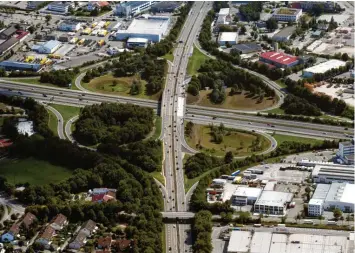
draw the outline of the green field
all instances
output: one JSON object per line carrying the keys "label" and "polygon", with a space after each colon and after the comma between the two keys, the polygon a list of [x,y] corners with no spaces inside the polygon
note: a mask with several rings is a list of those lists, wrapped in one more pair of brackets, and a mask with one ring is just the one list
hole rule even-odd
{"label": "green field", "polygon": [[63,118],[65,124],[70,118],[71,118],[77,115],[79,115],[81,107],[75,107],[63,105],[54,104],[50,104],[50,106],[54,108],[60,112]]}
{"label": "green field", "polygon": [[172,51],[170,51],[170,52],[163,56],[162,57],[162,58],[166,58],[165,59],[170,61],[171,62],[175,61],[174,60],[174,56]]}
{"label": "green field", "polygon": [[153,172],[151,172],[150,175],[156,179],[162,184],[165,185],[165,179],[163,175],[162,176],[161,172],[155,171]]}
{"label": "green field", "polygon": [[275,81],[281,88],[287,88],[287,85],[280,79],[279,79]]}
{"label": "green field", "polygon": [[51,111],[47,109],[49,115],[48,124],[48,125],[50,129],[54,134],[56,136],[58,136],[58,120],[55,114]]}
{"label": "green field", "polygon": [[193,53],[191,57],[189,59],[187,69],[188,74],[192,76],[193,75],[197,74],[197,72],[200,67],[205,61],[209,59],[209,57],[204,54],[195,46],[193,48]]}
{"label": "green field", "polygon": [[291,136],[285,135],[275,134],[273,136],[279,145],[284,142],[287,141],[291,141],[303,143],[308,144],[317,144],[322,143],[322,140],[309,138],[295,136]]}
{"label": "green field", "polygon": [[32,185],[43,185],[51,183],[56,183],[66,179],[72,175],[71,171],[65,168],[58,166],[53,165],[47,162],[30,158],[19,160],[9,160],[7,159],[0,161],[0,175],[4,176],[11,183],[15,184],[28,182]]}
{"label": "green field", "polygon": [[284,110],[280,108],[276,108],[272,109],[264,112],[268,113],[281,114],[285,114]]}
{"label": "green field", "polygon": [[[195,124],[191,133],[190,136],[186,136],[186,140],[189,146],[202,152],[219,156],[224,156],[226,152],[231,151],[233,152],[234,156],[238,157],[250,155],[254,153],[259,153],[269,148],[271,143],[268,139],[263,136],[254,133],[234,130],[235,129],[225,129],[223,136],[223,141],[219,144],[213,142],[212,138],[212,134],[210,126],[204,126]],[[254,152],[251,150],[252,142],[256,140],[258,135],[260,138],[260,144],[261,150]]]}
{"label": "green field", "polygon": [[[135,95],[130,95],[131,86],[134,80],[140,79],[136,76],[122,77],[117,78],[110,74],[106,75],[92,79],[89,83],[82,82],[82,86],[87,89],[91,91],[96,92],[110,94],[114,94],[122,96],[130,96],[138,98],[157,100],[160,98],[162,91],[151,95],[146,93],[145,85],[147,81],[141,80],[142,86],[142,90],[139,94]],[[116,82],[116,84],[113,83]]]}

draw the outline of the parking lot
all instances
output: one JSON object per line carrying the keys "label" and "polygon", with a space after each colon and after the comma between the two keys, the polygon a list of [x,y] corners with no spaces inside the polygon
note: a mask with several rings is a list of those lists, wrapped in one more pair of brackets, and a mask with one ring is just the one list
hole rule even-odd
{"label": "parking lot", "polygon": [[331,159],[335,156],[336,152],[335,150],[327,150],[329,151],[324,151],[314,152],[316,153],[310,152],[292,155],[287,156],[284,160],[285,163],[295,163],[299,162],[303,160],[318,161],[327,161]]}

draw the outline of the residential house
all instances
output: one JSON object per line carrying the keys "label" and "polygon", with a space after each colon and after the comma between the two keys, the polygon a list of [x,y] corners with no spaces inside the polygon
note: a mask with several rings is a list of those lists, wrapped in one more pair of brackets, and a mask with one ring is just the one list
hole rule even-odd
{"label": "residential house", "polygon": [[84,246],[86,242],[87,236],[84,232],[80,231],[75,238],[69,245],[69,248],[72,249],[79,249]]}
{"label": "residential house", "polygon": [[97,247],[100,249],[110,249],[112,244],[112,237],[102,237],[98,239]]}
{"label": "residential house", "polygon": [[121,239],[117,239],[119,240],[115,240],[112,246],[115,251],[115,252],[120,253],[126,252],[135,245],[133,240]]}
{"label": "residential house", "polygon": [[27,213],[26,214],[23,219],[22,222],[27,229],[30,227],[33,222],[37,219],[35,215],[29,212]]}
{"label": "residential house", "polygon": [[50,226],[47,226],[43,233],[40,236],[36,241],[38,243],[42,245],[47,248],[49,248],[50,244],[51,244],[52,238],[55,234],[55,229]]}
{"label": "residential house", "polygon": [[64,228],[63,227],[67,225],[68,223],[67,217],[62,214],[59,214],[55,217],[54,217],[50,225],[50,226],[56,230],[60,230]]}
{"label": "residential house", "polygon": [[80,230],[80,232],[86,234],[86,236],[91,236],[96,230],[96,223],[94,222],[95,221],[89,220],[85,222],[82,226]]}
{"label": "residential house", "polygon": [[13,224],[9,230],[9,231],[2,235],[1,238],[2,242],[10,242],[14,240],[19,233],[20,229],[19,225],[17,224]]}
{"label": "residential house", "polygon": [[87,6],[87,10],[90,11],[94,11],[92,10],[96,9],[100,10],[102,7],[109,6],[109,2],[105,1],[92,1],[94,2],[89,2]]}
{"label": "residential house", "polygon": [[113,201],[116,200],[116,191],[115,189],[101,188],[94,188],[92,192],[92,202],[96,202],[100,203],[103,202],[107,202],[111,200]]}

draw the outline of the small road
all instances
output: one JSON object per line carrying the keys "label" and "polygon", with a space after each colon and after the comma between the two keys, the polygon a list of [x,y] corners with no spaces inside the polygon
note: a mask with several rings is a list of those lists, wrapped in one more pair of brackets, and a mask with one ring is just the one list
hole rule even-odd
{"label": "small road", "polygon": [[68,120],[65,126],[65,133],[69,141],[73,142],[75,141],[73,137],[72,136],[71,125],[72,127],[73,122],[74,122],[79,118],[78,114],[77,116],[75,116]]}
{"label": "small road", "polygon": [[85,92],[87,91],[89,90],[87,90],[81,86],[81,81],[84,76],[85,76],[86,72],[84,72],[80,74],[76,77],[75,82],[74,82],[76,87],[80,90]]}
{"label": "small road", "polygon": [[57,118],[58,124],[57,129],[59,138],[62,139],[66,139],[66,138],[64,134],[63,127],[64,121],[62,116],[59,111],[58,111],[54,108],[50,106],[46,105],[45,107],[49,110],[54,113]]}

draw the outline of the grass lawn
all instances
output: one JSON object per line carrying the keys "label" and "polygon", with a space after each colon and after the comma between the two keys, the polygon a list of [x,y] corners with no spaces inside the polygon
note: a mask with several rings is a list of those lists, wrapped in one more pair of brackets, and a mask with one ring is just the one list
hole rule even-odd
{"label": "grass lawn", "polygon": [[281,114],[285,114],[284,110],[280,108],[274,108],[274,109],[266,111],[264,112],[268,113]]}
{"label": "grass lawn", "polygon": [[258,135],[254,133],[250,133],[236,130],[232,129],[226,129],[223,137],[223,141],[219,144],[212,141],[212,135],[210,127],[208,126],[199,125],[195,124],[192,131],[191,136],[187,136],[186,140],[189,146],[196,149],[199,143],[202,147],[199,151],[219,156],[224,156],[226,152],[231,151],[233,152],[234,156],[247,156],[252,154],[261,152],[269,148],[271,144],[269,140],[264,137],[259,135],[261,139],[260,142],[261,150],[256,152],[251,151],[250,146],[252,146],[252,142],[256,140]]}
{"label": "grass lawn", "polygon": [[[161,97],[162,91],[152,95],[146,93],[145,86],[147,81],[141,80],[142,84],[142,90],[143,90],[140,94],[136,95],[131,95],[130,92],[131,86],[133,82],[138,77],[134,76],[123,77],[117,78],[112,75],[106,75],[92,79],[89,83],[82,82],[82,86],[87,89],[94,92],[113,94],[124,96],[130,96],[138,98],[157,100]],[[117,83],[115,86],[113,83],[115,80]]]}
{"label": "grass lawn", "polygon": [[243,110],[252,110],[250,111],[257,110],[265,109],[270,107],[276,103],[276,99],[270,99],[264,98],[262,102],[259,103],[257,97],[252,97],[245,92],[231,96],[229,94],[231,88],[226,88],[226,97],[225,101],[221,104],[214,104],[210,101],[209,96],[212,91],[201,90],[198,96],[193,96],[190,94],[187,95],[187,104],[190,104],[211,107],[228,109]]}
{"label": "grass lawn", "polygon": [[309,138],[295,136],[291,136],[285,135],[275,134],[273,136],[279,145],[284,142],[287,141],[291,141],[303,143],[308,144],[317,144],[322,143],[322,140]]}
{"label": "grass lawn", "polygon": [[191,57],[189,59],[187,69],[188,74],[192,76],[193,75],[197,74],[197,72],[200,67],[205,61],[209,59],[209,57],[208,57],[201,52],[195,45],[193,48],[193,53]]}
{"label": "grass lawn", "polygon": [[0,174],[6,178],[11,183],[15,184],[20,183],[24,183],[28,182],[32,185],[43,185],[51,183],[56,183],[66,179],[72,175],[71,171],[65,168],[58,166],[53,165],[45,161],[38,160],[31,158],[25,158],[27,159],[15,160],[11,160],[5,159],[0,162]]}
{"label": "grass lawn", "polygon": [[287,88],[287,85],[280,79],[279,79],[275,81],[281,88]]}
{"label": "grass lawn", "polygon": [[150,175],[156,179],[165,186],[165,179],[163,175],[162,176],[161,172],[155,171],[156,172],[151,172]]}
{"label": "grass lawn", "polygon": [[187,178],[186,174],[184,172],[184,181],[185,193],[187,193],[190,188],[198,181],[202,178],[209,174],[210,173],[219,169],[219,167],[217,167],[203,173],[197,177],[191,179]]}
{"label": "grass lawn", "polygon": [[65,124],[70,118],[71,118],[77,115],[79,115],[81,107],[75,107],[63,105],[54,104],[50,104],[50,106],[54,108],[60,112],[63,118]]}
{"label": "grass lawn", "polygon": [[49,115],[48,124],[49,127],[56,137],[57,135],[58,137],[58,120],[55,114],[51,111],[47,109]]}
{"label": "grass lawn", "polygon": [[172,51],[170,51],[170,52],[163,56],[162,57],[162,58],[166,58],[165,59],[170,61],[173,62],[174,60],[174,56]]}
{"label": "grass lawn", "polygon": [[154,132],[151,138],[155,140],[156,139],[158,139],[161,133],[162,122],[162,118],[158,116],[156,116],[155,123]]}

